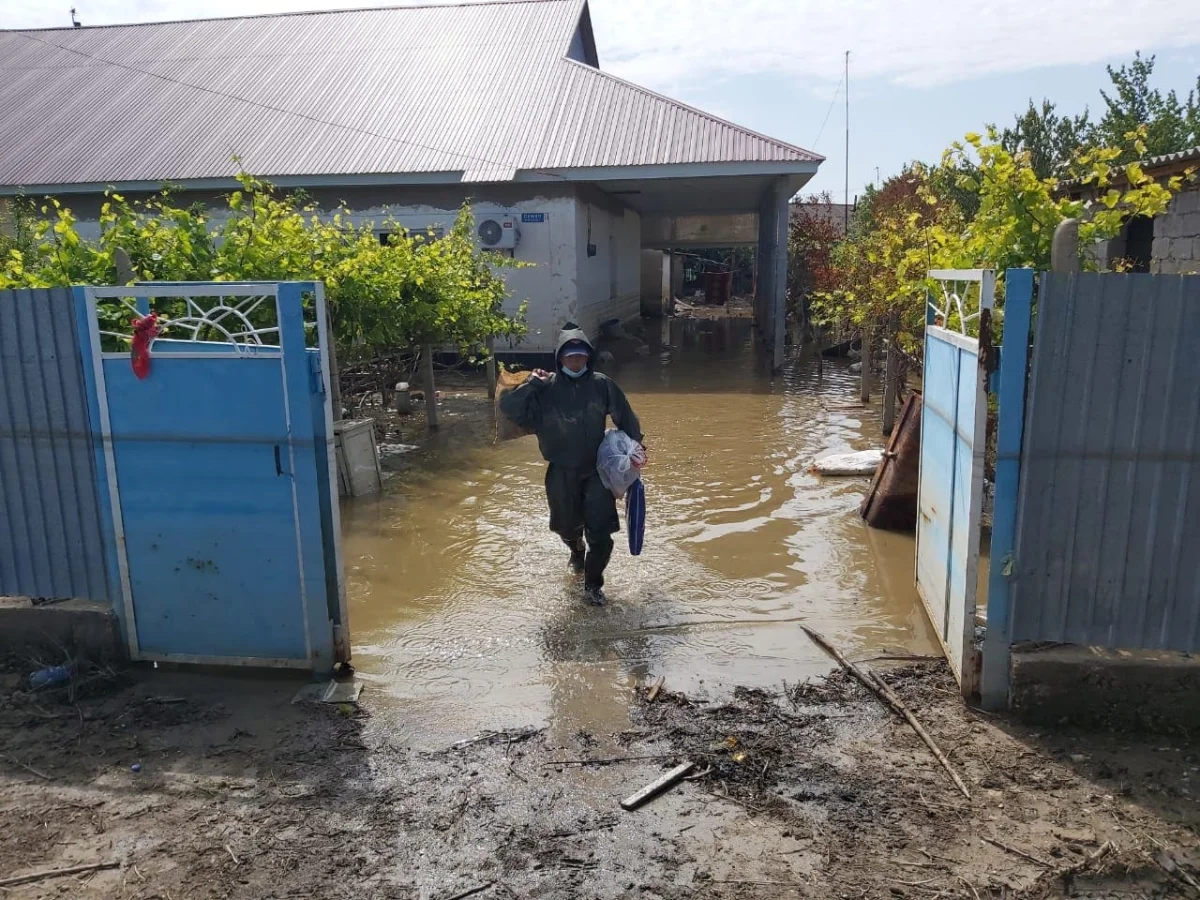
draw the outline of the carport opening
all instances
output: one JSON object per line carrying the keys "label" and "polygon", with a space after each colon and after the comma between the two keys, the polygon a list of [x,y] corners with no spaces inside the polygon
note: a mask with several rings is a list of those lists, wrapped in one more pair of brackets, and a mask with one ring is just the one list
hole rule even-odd
{"label": "carport opening", "polygon": [[679,250],[674,251],[682,260],[682,278],[675,297],[691,304],[715,307],[752,306],[756,280],[756,254],[754,248],[734,247],[725,249]]}

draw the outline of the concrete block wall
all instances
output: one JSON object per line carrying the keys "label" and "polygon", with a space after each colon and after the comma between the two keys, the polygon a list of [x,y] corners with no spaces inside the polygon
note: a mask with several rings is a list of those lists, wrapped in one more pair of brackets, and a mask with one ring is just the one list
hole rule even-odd
{"label": "concrete block wall", "polygon": [[1183,274],[1200,273],[1200,190],[1194,189],[1176,194],[1165,213],[1154,220],[1154,237],[1152,247],[1151,272],[1159,274]]}

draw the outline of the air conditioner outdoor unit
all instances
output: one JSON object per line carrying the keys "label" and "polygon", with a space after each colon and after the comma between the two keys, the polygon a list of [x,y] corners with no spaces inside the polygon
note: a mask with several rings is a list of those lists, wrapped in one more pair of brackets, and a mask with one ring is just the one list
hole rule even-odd
{"label": "air conditioner outdoor unit", "polygon": [[515,217],[485,217],[480,220],[477,230],[477,234],[481,244],[485,249],[515,249],[518,239],[518,230]]}

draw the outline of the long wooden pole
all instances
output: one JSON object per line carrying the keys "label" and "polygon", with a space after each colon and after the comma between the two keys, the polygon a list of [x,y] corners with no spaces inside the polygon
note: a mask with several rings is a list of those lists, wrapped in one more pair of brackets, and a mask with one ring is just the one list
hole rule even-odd
{"label": "long wooden pole", "polygon": [[9,877],[0,881],[0,889],[47,879],[94,872],[103,870],[119,868],[120,862],[104,862],[51,870],[46,870],[25,875]]}
{"label": "long wooden pole", "polygon": [[871,389],[872,375],[872,355],[871,351],[873,331],[869,324],[864,324],[861,331],[861,363],[860,388],[860,398],[863,403],[869,402]]}
{"label": "long wooden pole", "polygon": [[873,672],[866,672],[847,660],[841,653],[820,634],[806,625],[801,625],[803,629],[813,641],[837,661],[852,675],[895,712],[904,718],[928,747],[965,797],[970,800],[971,796],[967,787],[936,743],[894,691]]}
{"label": "long wooden pole", "polygon": [[898,371],[898,350],[895,329],[889,325],[886,337],[886,349],[885,380],[883,394],[883,407],[882,428],[884,435],[890,435],[894,429],[896,408]]}
{"label": "long wooden pole", "polygon": [[486,344],[486,348],[488,356],[485,364],[487,383],[487,395],[489,400],[495,400],[497,391],[498,375],[498,364],[495,354],[494,338],[489,337]]}
{"label": "long wooden pole", "polygon": [[333,421],[340,422],[343,417],[343,409],[338,360],[332,320],[330,309],[327,302],[325,318],[325,333],[323,337],[327,345],[327,357],[330,370],[329,375]]}

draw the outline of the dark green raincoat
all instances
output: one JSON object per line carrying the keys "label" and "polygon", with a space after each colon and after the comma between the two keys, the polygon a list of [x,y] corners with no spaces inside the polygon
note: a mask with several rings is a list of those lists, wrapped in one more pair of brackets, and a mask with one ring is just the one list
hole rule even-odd
{"label": "dark green raincoat", "polygon": [[545,381],[531,376],[526,382],[501,397],[501,410],[519,425],[536,433],[542,456],[550,463],[546,475],[546,489],[550,515],[550,527],[574,552],[581,552],[586,534],[588,552],[584,570],[589,587],[603,586],[603,574],[613,550],[612,534],[620,529],[614,496],[602,485],[596,467],[596,458],[610,416],[615,426],[639,442],[644,439],[640,424],[621,389],[606,376],[593,370],[596,351],[582,329],[569,325],[560,334],[555,356],[557,366],[566,343],[581,340],[591,349],[588,372],[578,378],[569,378],[559,370]]}

